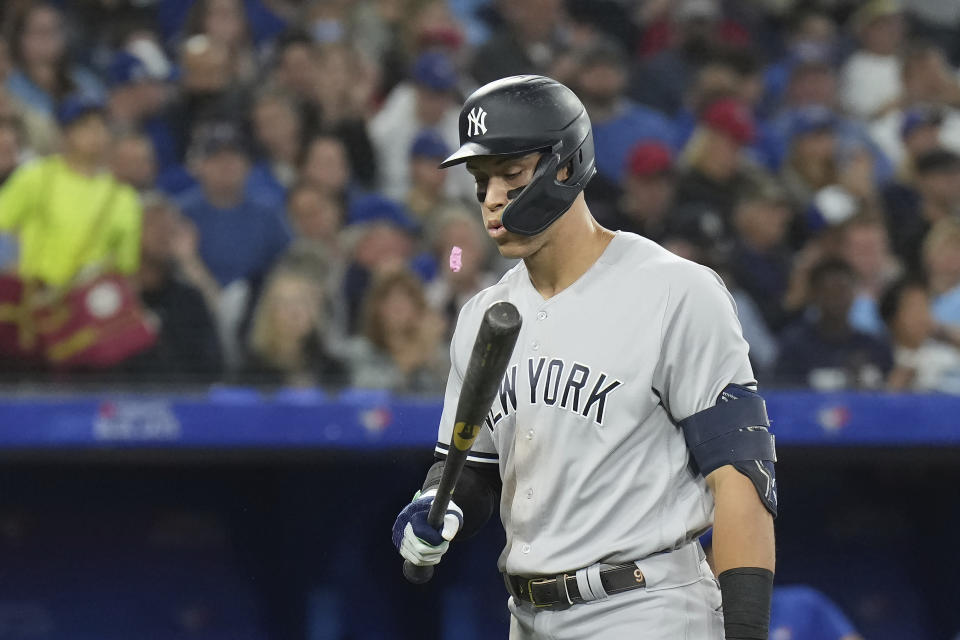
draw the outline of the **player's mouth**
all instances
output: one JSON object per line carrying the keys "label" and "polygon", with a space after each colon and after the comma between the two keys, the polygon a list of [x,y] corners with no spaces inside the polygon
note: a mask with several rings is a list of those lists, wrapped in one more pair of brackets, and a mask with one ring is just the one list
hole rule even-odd
{"label": "player's mouth", "polygon": [[487,227],[488,233],[491,237],[496,238],[505,234],[507,231],[499,219],[495,220],[491,220],[487,222]]}

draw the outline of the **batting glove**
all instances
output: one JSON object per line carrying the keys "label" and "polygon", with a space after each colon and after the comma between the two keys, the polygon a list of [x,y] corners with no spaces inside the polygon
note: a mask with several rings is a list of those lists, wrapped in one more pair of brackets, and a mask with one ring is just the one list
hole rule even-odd
{"label": "batting glove", "polygon": [[427,515],[436,493],[435,488],[423,493],[417,492],[412,502],[401,511],[393,526],[392,537],[393,543],[402,557],[417,565],[436,565],[448,548],[449,544],[462,526],[463,514],[459,506],[451,500],[445,513],[442,531],[436,530],[427,523]]}

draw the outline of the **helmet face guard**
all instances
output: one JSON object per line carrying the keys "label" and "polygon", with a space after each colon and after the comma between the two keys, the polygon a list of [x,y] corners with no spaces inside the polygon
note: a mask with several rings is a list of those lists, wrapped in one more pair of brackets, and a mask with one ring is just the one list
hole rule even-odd
{"label": "helmet face guard", "polygon": [[[509,232],[530,236],[542,232],[567,211],[596,172],[591,125],[584,106],[572,91],[560,83],[541,76],[515,76],[492,82],[479,89],[467,99],[460,113],[460,135],[461,147],[439,165],[444,168],[481,156],[518,156],[539,151],[543,152],[530,183],[507,193],[509,201],[502,215],[502,224]],[[557,172],[565,167],[569,169],[568,177],[561,182],[557,180]]]}
{"label": "helmet face guard", "polygon": [[[578,176],[574,165],[570,164],[570,175],[562,182],[557,180],[557,173],[564,166],[557,148],[542,154],[531,180],[526,186],[512,190],[507,195],[509,201],[502,215],[502,223],[507,230],[517,234],[531,236],[543,231],[570,209],[583,187],[596,170],[592,162],[589,167],[583,167]],[[592,147],[592,137],[589,141]]]}

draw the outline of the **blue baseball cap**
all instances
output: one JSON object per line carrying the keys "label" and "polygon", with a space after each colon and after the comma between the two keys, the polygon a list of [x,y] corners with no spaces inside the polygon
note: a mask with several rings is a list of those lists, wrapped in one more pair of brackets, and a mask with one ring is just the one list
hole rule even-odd
{"label": "blue baseball cap", "polygon": [[136,84],[151,79],[149,71],[143,61],[139,58],[125,51],[120,51],[113,58],[107,70],[107,80],[108,84],[111,88]]}
{"label": "blue baseball cap", "polygon": [[817,105],[799,108],[794,112],[790,122],[789,131],[789,136],[791,140],[797,136],[819,131],[833,130],[838,123],[838,117],[831,109]]}
{"label": "blue baseball cap", "polygon": [[421,54],[416,60],[412,72],[413,80],[418,84],[423,85],[436,91],[448,91],[457,86],[458,80],[457,71],[451,59],[441,52],[433,51]]}
{"label": "blue baseball cap", "polygon": [[97,113],[104,114],[106,111],[106,103],[98,96],[87,94],[69,95],[61,101],[57,108],[56,113],[57,121],[62,129],[69,126],[90,113]]}
{"label": "blue baseball cap", "polygon": [[380,222],[387,222],[409,233],[415,233],[418,229],[417,225],[401,204],[382,196],[374,194],[367,194],[354,199],[349,208],[347,219],[347,224],[358,224]]}
{"label": "blue baseball cap", "polygon": [[410,157],[424,157],[430,159],[437,159],[441,160],[447,157],[450,153],[449,148],[441,136],[435,131],[431,129],[425,129],[417,135],[411,147]]}
{"label": "blue baseball cap", "polygon": [[904,113],[900,130],[901,138],[905,139],[918,128],[924,126],[940,126],[943,121],[943,115],[942,111],[934,107],[928,106],[918,106],[909,109]]}

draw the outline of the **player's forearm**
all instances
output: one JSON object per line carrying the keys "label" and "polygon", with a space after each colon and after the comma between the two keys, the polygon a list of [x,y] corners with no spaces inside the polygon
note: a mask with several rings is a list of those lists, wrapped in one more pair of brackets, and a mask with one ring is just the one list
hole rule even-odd
{"label": "player's forearm", "polygon": [[771,515],[761,502],[750,480],[731,466],[724,466],[711,473],[707,480],[715,500],[715,513],[713,539],[713,548],[715,571],[719,574],[729,569],[741,567],[757,567],[773,571],[775,567],[775,552],[773,520]]}
{"label": "player's forearm", "polygon": [[715,514],[713,540],[714,562],[723,599],[725,640],[764,640],[768,637],[775,557],[772,516],[761,501],[749,478],[730,465],[718,469],[708,476],[707,480],[715,499]]}

